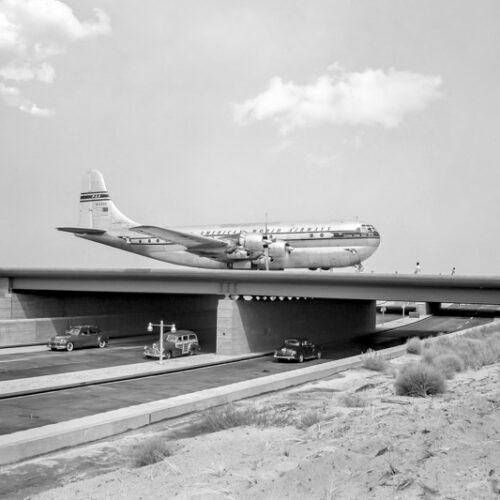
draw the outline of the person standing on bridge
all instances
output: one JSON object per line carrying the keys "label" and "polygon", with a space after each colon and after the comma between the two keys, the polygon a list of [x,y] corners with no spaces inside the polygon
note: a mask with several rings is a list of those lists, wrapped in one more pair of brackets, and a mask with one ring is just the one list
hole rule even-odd
{"label": "person standing on bridge", "polygon": [[420,274],[421,272],[421,267],[419,262],[416,262],[415,271],[414,269],[414,274]]}

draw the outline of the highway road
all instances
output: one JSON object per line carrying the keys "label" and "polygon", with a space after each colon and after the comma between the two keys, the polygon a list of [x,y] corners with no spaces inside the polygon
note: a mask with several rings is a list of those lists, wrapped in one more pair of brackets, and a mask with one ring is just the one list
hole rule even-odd
{"label": "highway road", "polygon": [[[229,364],[112,383],[88,386],[2,400],[2,418],[0,424],[0,434],[6,434],[25,429],[32,428],[106,411],[183,394],[240,381],[296,369],[305,366],[297,363],[276,363],[268,356]],[[32,359],[37,366],[32,369],[33,375],[44,374],[56,368],[60,374],[65,368],[74,369],[91,368],[85,360],[93,358],[100,364],[105,362],[109,364],[122,363],[124,357],[130,362],[142,361],[141,344],[111,348],[75,351],[71,353],[51,351],[0,356],[1,377],[20,377],[25,375]],[[331,343],[325,346],[324,359],[307,362],[320,363],[365,352],[368,348],[381,349],[405,342],[407,338],[417,335],[421,337],[444,333],[490,321],[486,318],[454,317],[433,317],[401,328]],[[21,360],[15,356],[26,358]]]}
{"label": "highway road", "polygon": [[113,366],[131,364],[144,361],[142,355],[143,347],[157,340],[157,335],[147,335],[142,338],[111,340],[109,346],[103,349],[95,348],[78,349],[70,353],[63,351],[52,351],[48,349],[31,352],[22,352],[2,355],[0,348],[0,380],[9,380],[77,371],[102,368]]}

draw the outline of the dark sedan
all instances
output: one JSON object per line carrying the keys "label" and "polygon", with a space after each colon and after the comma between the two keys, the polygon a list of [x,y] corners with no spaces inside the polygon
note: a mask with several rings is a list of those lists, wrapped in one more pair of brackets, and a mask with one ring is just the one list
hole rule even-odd
{"label": "dark sedan", "polygon": [[90,325],[75,325],[77,326],[72,326],[64,333],[51,338],[48,342],[48,347],[52,350],[63,350],[72,351],[76,348],[87,347],[98,347],[103,348],[108,345],[109,339],[107,335],[103,334],[98,327]]}
{"label": "dark sedan", "polygon": [[306,338],[292,338],[288,339],[285,339],[281,347],[275,350],[274,359],[278,361],[283,360],[294,360],[302,363],[306,359],[320,359],[322,355],[321,348],[312,343]]}

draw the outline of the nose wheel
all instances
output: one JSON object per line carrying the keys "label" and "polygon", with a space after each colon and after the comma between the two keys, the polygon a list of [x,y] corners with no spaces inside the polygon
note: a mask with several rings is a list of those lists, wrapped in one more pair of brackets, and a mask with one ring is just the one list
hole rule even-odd
{"label": "nose wheel", "polygon": [[356,266],[355,264],[356,271],[359,272],[363,272],[364,270],[364,268],[362,264],[357,264]]}

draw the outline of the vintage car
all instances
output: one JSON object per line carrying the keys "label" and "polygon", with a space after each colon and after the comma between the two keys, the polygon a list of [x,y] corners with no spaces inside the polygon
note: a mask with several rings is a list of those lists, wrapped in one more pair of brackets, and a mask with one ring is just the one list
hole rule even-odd
{"label": "vintage car", "polygon": [[287,361],[294,360],[302,363],[306,359],[320,359],[322,355],[321,348],[312,343],[306,338],[291,338],[289,339],[285,339],[281,347],[274,352],[274,358],[276,361],[287,360]]}
{"label": "vintage car", "polygon": [[[199,351],[200,348],[197,336],[194,332],[186,330],[178,330],[174,333],[170,332],[164,336],[163,345],[163,357],[169,359],[176,356],[187,355],[192,355]],[[158,359],[160,356],[160,342],[159,340],[150,346],[144,346],[144,356],[150,358],[154,358]]]}
{"label": "vintage car", "polygon": [[91,325],[75,325],[66,330],[64,334],[57,335],[51,338],[48,342],[48,347],[52,350],[62,350],[73,351],[73,349],[83,347],[98,347],[103,348],[108,345],[109,339],[107,335],[103,334],[98,327]]}

